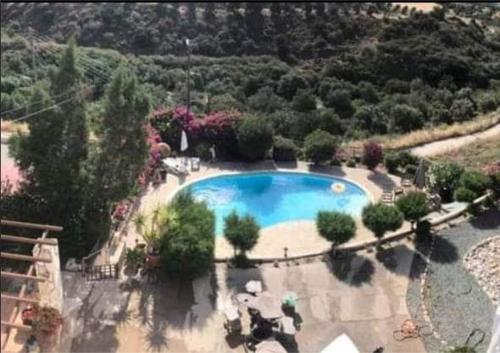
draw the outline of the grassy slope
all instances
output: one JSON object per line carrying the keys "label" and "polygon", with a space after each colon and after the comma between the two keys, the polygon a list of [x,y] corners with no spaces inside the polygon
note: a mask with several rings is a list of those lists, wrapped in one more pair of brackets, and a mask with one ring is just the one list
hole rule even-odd
{"label": "grassy slope", "polygon": [[480,169],[486,165],[500,160],[500,135],[498,135],[489,139],[481,140],[455,150],[446,153],[444,154],[430,158],[435,161],[454,161],[467,168],[475,168]]}

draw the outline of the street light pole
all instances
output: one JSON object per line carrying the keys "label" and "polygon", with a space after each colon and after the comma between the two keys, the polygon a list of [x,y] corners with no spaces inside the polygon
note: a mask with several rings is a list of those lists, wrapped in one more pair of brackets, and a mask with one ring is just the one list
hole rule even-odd
{"label": "street light pole", "polygon": [[189,116],[190,110],[190,43],[188,38],[186,38],[185,41],[186,46],[187,50],[187,97],[187,101],[186,108],[187,106],[186,112],[187,116]]}

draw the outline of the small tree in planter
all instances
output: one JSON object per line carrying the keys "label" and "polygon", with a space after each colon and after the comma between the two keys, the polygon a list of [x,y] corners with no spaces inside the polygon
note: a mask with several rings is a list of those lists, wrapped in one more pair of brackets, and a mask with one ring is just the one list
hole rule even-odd
{"label": "small tree in planter", "polygon": [[[224,236],[233,247],[234,249],[235,258],[236,262],[242,264],[246,263],[246,252],[254,248],[258,241],[260,228],[254,217],[247,215],[243,217],[238,216],[236,212],[234,211],[225,218]],[[237,250],[239,250],[239,254],[237,254]]]}
{"label": "small tree in planter", "polygon": [[336,247],[351,240],[355,235],[356,229],[356,225],[352,217],[349,215],[338,212],[321,211],[317,213],[316,224],[319,234],[324,238],[332,243],[332,252],[334,256],[335,254]]}
{"label": "small tree in planter", "polygon": [[47,352],[55,351],[59,334],[63,321],[61,314],[57,309],[49,306],[40,306],[36,303],[33,307],[33,320],[32,322],[33,332],[42,351]]}
{"label": "small tree in planter", "polygon": [[405,220],[410,221],[413,230],[414,224],[429,213],[429,210],[427,201],[427,197],[425,193],[416,191],[412,191],[400,197],[396,202],[396,207],[403,213]]}
{"label": "small tree in planter", "polygon": [[363,149],[362,161],[366,166],[369,170],[375,170],[377,166],[383,159],[383,150],[381,145],[373,141],[368,141],[370,142],[365,143]]}
{"label": "small tree in planter", "polygon": [[170,229],[176,225],[178,221],[177,213],[171,208],[167,206],[160,206],[153,211],[149,217],[147,217],[141,213],[137,214],[134,219],[136,230],[143,238],[147,244],[146,253],[148,260],[153,266],[159,263],[159,250],[161,238],[168,235]]}
{"label": "small tree in planter", "polygon": [[403,222],[403,215],[396,207],[387,205],[380,203],[375,204],[370,204],[363,209],[362,218],[363,224],[374,233],[375,237],[378,238],[377,249],[380,249],[381,241],[386,232],[390,231],[394,231],[400,228]]}

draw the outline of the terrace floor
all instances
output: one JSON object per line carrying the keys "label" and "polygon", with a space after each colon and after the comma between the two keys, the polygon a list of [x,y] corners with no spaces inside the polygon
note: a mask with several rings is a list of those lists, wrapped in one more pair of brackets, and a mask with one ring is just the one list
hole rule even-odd
{"label": "terrace floor", "polygon": [[[224,173],[233,173],[266,170],[307,171],[321,173],[344,178],[357,183],[365,188],[374,201],[380,200],[383,186],[387,184],[395,186],[401,184],[398,177],[379,172],[371,172],[363,168],[333,167],[326,166],[314,167],[305,162],[289,163],[275,163],[270,161],[255,163],[239,163],[235,162],[208,164],[202,163],[200,170],[192,172],[184,178],[169,174],[166,182],[157,187],[150,186],[140,200],[139,210],[147,214],[159,205],[164,204],[182,186],[199,179]],[[250,258],[255,257],[264,258],[283,257],[284,247],[288,247],[288,256],[291,257],[324,251],[330,249],[330,244],[318,235],[314,221],[292,221],[261,229],[261,236],[257,245],[249,254]],[[233,249],[222,236],[217,236],[216,241],[215,258],[230,258],[233,254]],[[357,219],[357,235],[348,245],[374,239],[372,233],[363,226],[362,222]],[[122,238],[127,247],[135,247],[136,239],[140,241],[141,237],[136,232],[132,224],[125,228]],[[402,228],[409,228],[409,224],[405,223]]]}
{"label": "terrace floor", "polygon": [[413,253],[411,242],[402,241],[388,257],[377,256],[373,253],[361,252],[347,259],[323,262],[318,260],[306,262],[282,264],[278,269],[269,264],[246,270],[229,268],[224,264],[219,264],[207,275],[192,282],[180,282],[166,279],[134,289],[125,287],[113,281],[92,284],[80,282],[79,286],[65,286],[68,290],[83,296],[83,309],[80,314],[80,326],[83,331],[73,342],[72,352],[244,352],[243,346],[238,342],[226,337],[221,309],[231,294],[243,291],[245,283],[250,280],[261,280],[264,288],[279,297],[287,290],[295,291],[298,295],[298,311],[304,323],[296,336],[297,348],[290,351],[319,352],[340,334],[347,333],[362,352],[371,352],[378,347],[384,347],[384,352],[426,352],[420,339],[406,340],[398,343],[391,335],[409,315],[406,304],[406,294]]}

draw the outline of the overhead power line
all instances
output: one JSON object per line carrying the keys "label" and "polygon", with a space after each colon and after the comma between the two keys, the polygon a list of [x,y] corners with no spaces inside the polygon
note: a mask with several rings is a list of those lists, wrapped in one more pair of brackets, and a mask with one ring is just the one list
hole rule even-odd
{"label": "overhead power line", "polygon": [[[15,112],[38,104],[43,103],[43,99],[39,101],[30,103],[17,108],[11,109],[6,111],[0,112],[0,116],[3,116],[9,113]],[[75,91],[77,89],[73,88],[68,91],[58,94],[54,96],[51,96],[52,99],[64,96],[69,94]]]}
{"label": "overhead power line", "polygon": [[16,122],[21,121],[27,119],[31,117],[39,114],[46,111],[51,110],[59,106],[72,100],[76,98],[77,97],[76,95],[67,99],[57,103],[49,107],[44,108],[35,112],[33,112],[31,113],[16,119],[12,120],[12,122]]}

